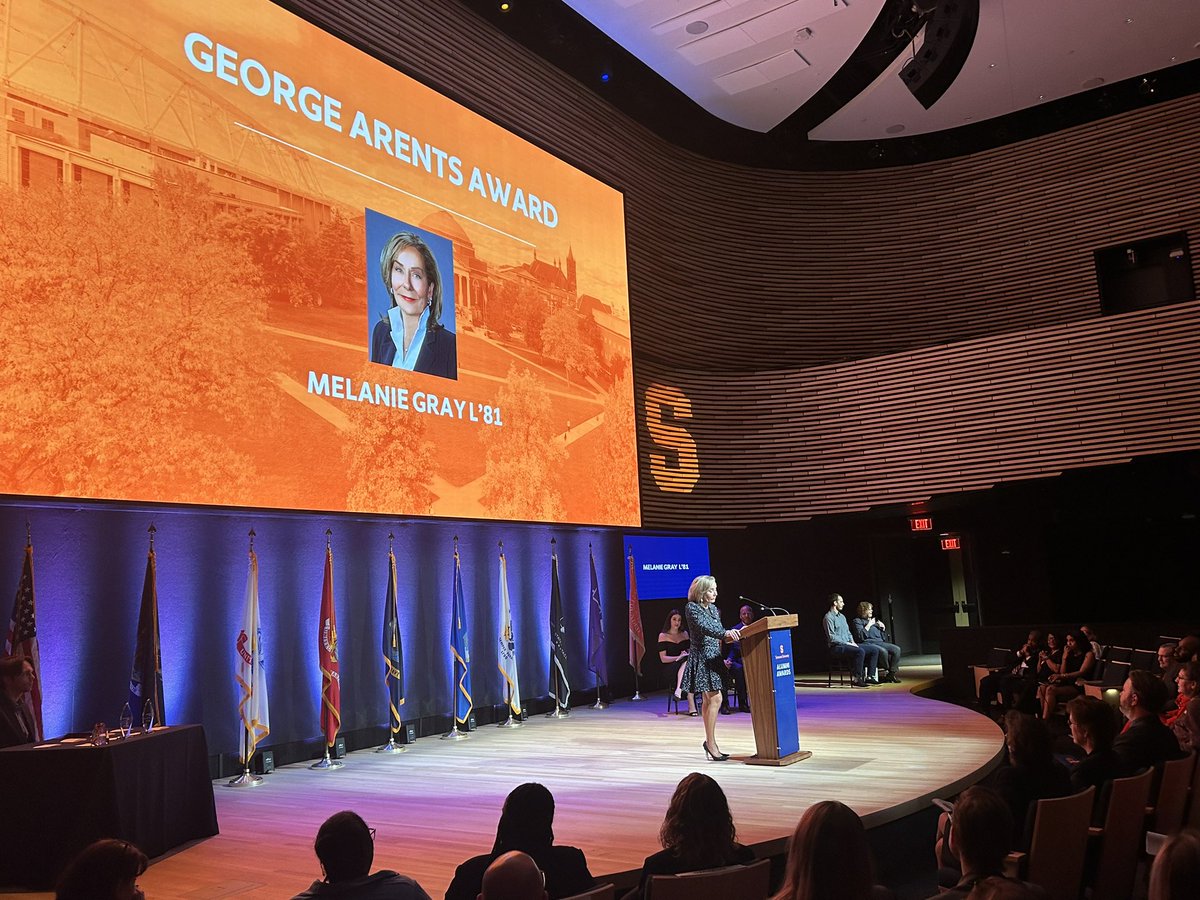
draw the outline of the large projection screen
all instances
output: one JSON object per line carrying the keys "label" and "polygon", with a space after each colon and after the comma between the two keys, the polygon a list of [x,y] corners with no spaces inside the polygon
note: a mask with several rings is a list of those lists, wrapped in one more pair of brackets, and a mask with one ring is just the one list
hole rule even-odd
{"label": "large projection screen", "polygon": [[[7,4],[3,69],[5,155],[0,188],[0,321],[5,347],[0,369],[0,494],[639,526],[623,199],[617,191],[265,0],[196,4],[90,0],[87,5],[13,0]],[[443,52],[400,28],[397,53]]]}

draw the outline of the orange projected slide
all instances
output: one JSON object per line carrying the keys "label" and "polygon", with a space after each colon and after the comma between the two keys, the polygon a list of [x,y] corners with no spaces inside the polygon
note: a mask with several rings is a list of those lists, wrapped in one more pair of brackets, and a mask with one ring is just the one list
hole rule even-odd
{"label": "orange projected slide", "polygon": [[639,526],[623,199],[618,192],[264,0],[225,0],[206,4],[9,0],[3,26],[4,158],[0,165],[0,325],[5,340],[0,386],[0,493]]}

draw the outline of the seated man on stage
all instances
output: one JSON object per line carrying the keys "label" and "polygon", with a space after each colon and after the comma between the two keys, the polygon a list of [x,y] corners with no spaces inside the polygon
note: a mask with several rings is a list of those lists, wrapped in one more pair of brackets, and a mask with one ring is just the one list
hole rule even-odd
{"label": "seated man on stage", "polygon": [[860,644],[874,644],[880,648],[881,661],[886,663],[888,674],[883,680],[895,683],[901,683],[898,675],[901,653],[899,646],[886,640],[885,627],[881,620],[876,619],[873,614],[873,604],[865,601],[858,604],[857,616],[852,622],[855,640]]}
{"label": "seated man on stage", "polygon": [[[733,690],[737,698],[739,712],[750,713],[750,707],[748,701],[740,640],[730,643],[725,655],[724,662],[727,671],[726,687],[719,712],[723,714],[730,714],[731,710],[728,702],[729,692]],[[743,605],[739,612],[739,623],[732,630],[740,630],[754,621],[754,614],[750,605]]]}
{"label": "seated man on stage", "polygon": [[324,875],[324,881],[314,881],[309,889],[297,895],[293,900],[327,897],[352,897],[373,900],[430,900],[429,895],[411,878],[386,869],[370,874],[374,851],[374,832],[357,813],[347,810],[331,815],[319,828],[313,845]]}
{"label": "seated man on stage", "polygon": [[822,619],[830,654],[845,658],[848,662],[851,674],[851,684],[856,687],[864,687],[871,683],[878,684],[878,660],[880,649],[878,645],[870,644],[857,644],[851,637],[848,625],[841,611],[844,607],[844,600],[840,594],[834,593],[829,596],[830,609]]}

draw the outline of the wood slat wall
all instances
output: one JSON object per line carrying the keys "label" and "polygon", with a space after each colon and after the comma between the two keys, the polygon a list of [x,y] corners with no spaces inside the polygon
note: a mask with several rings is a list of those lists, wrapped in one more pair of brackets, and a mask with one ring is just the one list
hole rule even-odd
{"label": "wood slat wall", "polygon": [[[1188,97],[969,157],[873,171],[822,173],[757,170],[708,160],[664,142],[608,106],[601,97],[516,45],[453,0],[299,0],[288,7],[625,192],[644,523],[660,527],[700,527],[795,519],[968,489],[1156,452],[1200,448],[1195,305],[1101,320],[1092,251],[1122,241],[1181,230],[1200,235],[1200,98]],[[651,383],[673,385],[691,398],[694,416],[685,425],[697,443],[699,479],[688,491],[661,490],[652,473],[651,454],[662,454],[645,427],[644,393]]]}

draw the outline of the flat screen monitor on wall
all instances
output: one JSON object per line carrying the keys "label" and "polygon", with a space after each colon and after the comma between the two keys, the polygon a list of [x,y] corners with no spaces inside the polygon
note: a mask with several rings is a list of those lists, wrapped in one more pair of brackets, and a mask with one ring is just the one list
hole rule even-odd
{"label": "flat screen monitor on wall", "polygon": [[96,0],[86,7],[14,0],[6,24],[4,141],[10,149],[0,167],[3,370],[0,391],[0,494],[621,525],[639,525],[623,201],[619,192],[265,0],[203,4],[154,4]]}
{"label": "flat screen monitor on wall", "polygon": [[710,574],[708,538],[701,536],[628,536],[624,537],[626,548],[633,557],[639,600],[682,599],[687,596],[689,586],[696,576]]}

